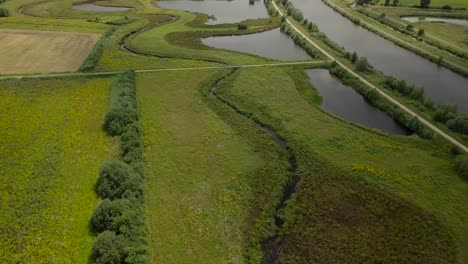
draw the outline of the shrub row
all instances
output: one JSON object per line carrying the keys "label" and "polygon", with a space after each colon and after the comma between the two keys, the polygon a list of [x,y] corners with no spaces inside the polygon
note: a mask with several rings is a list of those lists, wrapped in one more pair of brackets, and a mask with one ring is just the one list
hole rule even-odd
{"label": "shrub row", "polygon": [[277,11],[274,7],[271,1],[273,0],[264,0],[264,3],[270,16],[274,17],[278,16],[278,12]]}
{"label": "shrub row", "polygon": [[9,12],[8,10],[4,8],[0,8],[0,17],[7,17],[9,16]]}
{"label": "shrub row", "polygon": [[[363,14],[388,26],[397,31],[401,33],[406,34],[420,41],[423,41],[429,44],[437,47],[441,49],[449,52],[459,57],[467,59],[468,57],[468,53],[458,49],[456,49],[432,38],[424,36],[424,30],[415,32],[413,26],[409,23],[406,27],[391,20],[386,18],[385,15],[379,15],[368,11],[364,8],[359,8],[358,11]],[[386,13],[381,13],[384,14]]]}
{"label": "shrub row", "polygon": [[290,29],[288,25],[284,22],[282,22],[281,27],[281,31],[289,35],[297,45],[301,46],[312,58],[319,58],[320,56],[320,51],[319,51],[314,47],[305,39],[300,35],[295,33],[295,31]]}
{"label": "shrub row", "polygon": [[433,137],[433,133],[428,129],[415,117],[411,116],[403,111],[398,107],[384,98],[374,89],[366,85],[350,74],[342,68],[335,62],[329,68],[330,73],[336,76],[342,80],[344,84],[348,85],[352,87],[367,99],[369,102],[383,110],[391,116],[391,117],[399,122],[415,133],[416,133],[423,138],[427,139],[431,139]]}
{"label": "shrub row", "polygon": [[419,104],[419,106],[429,112],[432,112],[432,119],[443,124],[452,131],[463,134],[468,134],[468,116],[464,114],[458,112],[456,106],[446,105],[437,105],[430,99],[424,96],[424,92],[422,88],[417,88],[416,86],[407,84],[404,80],[397,80],[394,78],[388,77],[384,82],[384,87],[392,91],[395,91],[404,96],[408,98],[412,99],[415,104]]}
{"label": "shrub row", "polygon": [[90,223],[92,228],[98,235],[91,252],[91,259],[93,263],[148,263],[146,232],[144,221],[143,200],[143,154],[142,131],[139,125],[136,97],[136,83],[134,71],[125,71],[115,76],[111,83],[111,94],[109,110],[105,118],[104,129],[110,136],[120,136],[121,149],[123,161],[116,160],[106,162],[101,166],[96,186],[96,192],[102,200],[91,216]]}
{"label": "shrub row", "polygon": [[109,29],[102,34],[100,39],[98,40],[93,49],[85,60],[81,65],[79,71],[84,72],[88,72],[93,70],[97,64],[103,52],[104,48],[104,42],[107,38],[111,36],[115,30],[114,26],[109,28]]}
{"label": "shrub row", "polygon": [[135,74],[133,71],[126,71],[121,73],[115,78],[112,81],[111,86],[110,103],[109,110],[105,117],[104,125],[104,129],[110,136],[119,136],[123,134],[126,127],[138,120],[138,114],[136,97]]}

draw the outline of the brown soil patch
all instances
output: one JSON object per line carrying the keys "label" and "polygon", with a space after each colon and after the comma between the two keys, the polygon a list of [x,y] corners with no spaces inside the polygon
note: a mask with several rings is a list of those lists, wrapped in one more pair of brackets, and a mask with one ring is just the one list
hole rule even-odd
{"label": "brown soil patch", "polygon": [[42,31],[0,29],[0,74],[31,73],[66,72],[78,70],[81,64],[93,48],[100,35],[96,34],[68,32]]}

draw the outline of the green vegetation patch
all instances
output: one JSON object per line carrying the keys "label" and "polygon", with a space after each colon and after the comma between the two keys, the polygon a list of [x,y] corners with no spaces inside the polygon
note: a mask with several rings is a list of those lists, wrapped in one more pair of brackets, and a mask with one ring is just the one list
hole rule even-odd
{"label": "green vegetation patch", "polygon": [[108,79],[93,79],[61,80],[50,79],[42,81],[33,80],[3,81],[0,85],[0,129],[2,133],[0,142],[0,262],[37,263],[41,262],[56,263],[65,263],[69,262],[86,263],[94,240],[89,231],[88,220],[97,201],[94,191],[99,165],[109,156],[110,143],[102,131],[102,123],[108,100]]}

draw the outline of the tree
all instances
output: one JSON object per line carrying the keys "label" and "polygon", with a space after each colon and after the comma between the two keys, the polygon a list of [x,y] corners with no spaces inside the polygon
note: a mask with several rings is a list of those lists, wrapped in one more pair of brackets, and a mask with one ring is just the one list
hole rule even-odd
{"label": "tree", "polygon": [[96,186],[96,191],[100,198],[105,199],[107,198],[112,199],[128,198],[133,199],[140,199],[143,195],[143,191],[142,180],[139,175],[136,174],[130,166],[121,161],[110,161],[105,163],[101,166]]}
{"label": "tree", "polygon": [[431,2],[431,0],[420,0],[420,7],[423,8],[428,8]]}
{"label": "tree", "polygon": [[358,56],[356,52],[353,52],[351,55],[350,61],[353,63],[354,63],[358,60]]}
{"label": "tree", "polygon": [[9,15],[9,14],[8,10],[4,8],[0,8],[0,17],[8,17]]}
{"label": "tree", "polygon": [[388,6],[390,5],[390,0],[385,0],[385,4],[383,5]]}
{"label": "tree", "polygon": [[424,35],[425,33],[424,29],[419,29],[418,32],[418,36],[420,36],[420,37]]}
{"label": "tree", "polygon": [[91,254],[91,258],[93,263],[98,264],[114,264],[125,263],[125,249],[127,242],[125,238],[110,231],[105,231],[98,236],[93,246]]}
{"label": "tree", "polygon": [[399,0],[393,0],[392,6],[393,5],[394,6],[398,6],[399,2]]}
{"label": "tree", "polygon": [[119,218],[123,217],[126,213],[131,211],[131,204],[128,200],[124,199],[113,200],[105,199],[97,206],[93,212],[91,217],[90,222],[95,232],[100,233],[107,230],[118,232],[119,228],[118,224],[119,222]]}
{"label": "tree", "polygon": [[462,155],[457,157],[455,167],[456,170],[459,175],[466,180],[468,180],[468,156],[466,155]]}
{"label": "tree", "polygon": [[364,57],[360,58],[356,61],[356,70],[360,72],[365,72],[367,69],[369,65],[367,59]]}

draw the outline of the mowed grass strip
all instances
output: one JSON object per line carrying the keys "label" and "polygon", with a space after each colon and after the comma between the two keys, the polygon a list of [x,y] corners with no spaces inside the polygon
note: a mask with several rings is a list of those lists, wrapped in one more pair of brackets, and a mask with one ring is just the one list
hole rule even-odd
{"label": "mowed grass strip", "polygon": [[251,173],[263,163],[257,154],[226,124],[207,105],[198,89],[198,84],[214,71],[197,72],[157,73],[139,75],[137,81],[137,91],[142,117],[146,147],[147,179],[146,188],[147,220],[150,233],[151,263],[244,263],[243,250],[245,239],[241,227],[251,208],[246,201],[251,199],[250,182],[254,180]]}
{"label": "mowed grass strip", "polygon": [[99,39],[99,34],[46,31],[12,30],[6,29],[0,29],[0,66],[0,74],[31,73],[65,72],[76,71],[92,49],[95,43]]}
{"label": "mowed grass strip", "polygon": [[110,143],[101,128],[108,101],[108,80],[104,79],[89,80],[85,79],[71,80],[62,79],[41,81],[10,81],[0,83],[0,129],[1,133],[0,142],[0,263],[86,263],[89,255],[94,238],[89,232],[88,221],[93,209],[98,202],[94,190],[98,169],[102,162],[108,159]]}

